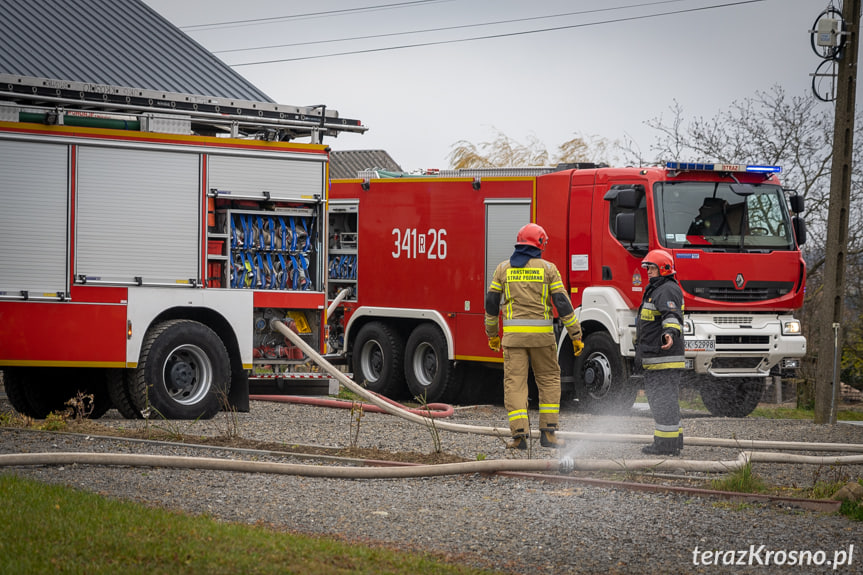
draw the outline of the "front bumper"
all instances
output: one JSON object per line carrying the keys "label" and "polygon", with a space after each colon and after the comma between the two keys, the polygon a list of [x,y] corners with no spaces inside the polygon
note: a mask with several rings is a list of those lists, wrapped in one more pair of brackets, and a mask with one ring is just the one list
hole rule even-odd
{"label": "front bumper", "polygon": [[806,338],[800,333],[793,334],[783,333],[782,326],[796,321],[791,315],[769,314],[739,314],[702,313],[685,315],[685,333],[687,365],[697,373],[720,377],[767,377],[773,368],[785,359],[800,358],[806,355]]}

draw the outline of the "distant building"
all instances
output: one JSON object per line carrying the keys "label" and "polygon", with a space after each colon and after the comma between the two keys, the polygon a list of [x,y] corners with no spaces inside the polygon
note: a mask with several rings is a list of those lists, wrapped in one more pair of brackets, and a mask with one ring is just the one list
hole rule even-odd
{"label": "distant building", "polygon": [[357,178],[359,172],[366,170],[382,170],[388,172],[402,172],[403,170],[385,150],[346,150],[344,151],[331,151],[330,156],[330,179],[344,179]]}

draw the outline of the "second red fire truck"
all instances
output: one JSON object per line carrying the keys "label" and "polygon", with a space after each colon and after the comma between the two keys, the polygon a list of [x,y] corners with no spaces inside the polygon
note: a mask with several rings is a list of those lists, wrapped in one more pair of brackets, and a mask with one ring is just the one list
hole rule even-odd
{"label": "second red fire truck", "polygon": [[768,377],[798,366],[807,344],[794,313],[803,303],[806,267],[798,246],[805,241],[802,198],[781,187],[775,166],[670,163],[664,167],[615,168],[580,165],[540,168],[443,171],[424,177],[366,172],[355,179],[332,181],[328,207],[328,299],[338,308],[329,327],[330,356],[347,360],[357,381],[389,396],[422,396],[428,401],[477,400],[501,379],[502,355],[489,350],[483,327],[483,300],[496,264],[510,256],[518,228],[531,221],[543,225],[551,238],[544,255],[559,267],[584,331],[585,351],[575,359],[567,335],[558,327],[563,396],[590,411],[613,411],[632,406],[639,384],[632,369],[635,316],[647,279],[639,263],[648,250],[661,247],[672,254],[684,295],[687,380],[699,389],[705,404],[714,415],[746,416],[760,400]]}
{"label": "second red fire truck", "polygon": [[[331,110],[39,78],[0,74],[0,361],[7,398],[18,411],[38,419],[65,408],[65,403],[78,392],[93,399],[87,414],[96,418],[114,405],[125,417],[211,418],[226,404],[248,409],[249,382],[304,383],[322,377],[304,355],[270,327],[273,319],[286,322],[317,350],[323,346],[326,329],[326,202],[329,148],[321,143],[322,136],[366,129],[359,121],[341,118]],[[305,136],[311,143],[294,143]]]}

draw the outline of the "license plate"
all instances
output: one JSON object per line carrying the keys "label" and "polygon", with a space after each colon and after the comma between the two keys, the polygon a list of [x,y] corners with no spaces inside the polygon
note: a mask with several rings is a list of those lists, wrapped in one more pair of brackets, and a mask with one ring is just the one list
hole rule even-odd
{"label": "license plate", "polygon": [[688,351],[698,352],[715,351],[715,340],[697,340],[685,339],[685,350]]}

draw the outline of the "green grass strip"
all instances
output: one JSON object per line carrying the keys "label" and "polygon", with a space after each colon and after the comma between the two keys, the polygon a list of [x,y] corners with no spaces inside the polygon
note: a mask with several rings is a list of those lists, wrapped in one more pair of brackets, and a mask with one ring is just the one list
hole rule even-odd
{"label": "green grass strip", "polygon": [[350,544],[324,537],[303,536],[250,525],[219,522],[204,516],[192,516],[110,498],[60,485],[50,485],[3,473],[0,477],[0,573],[141,574],[281,574],[329,575],[334,574],[479,574],[492,572],[442,563],[432,556]]}

